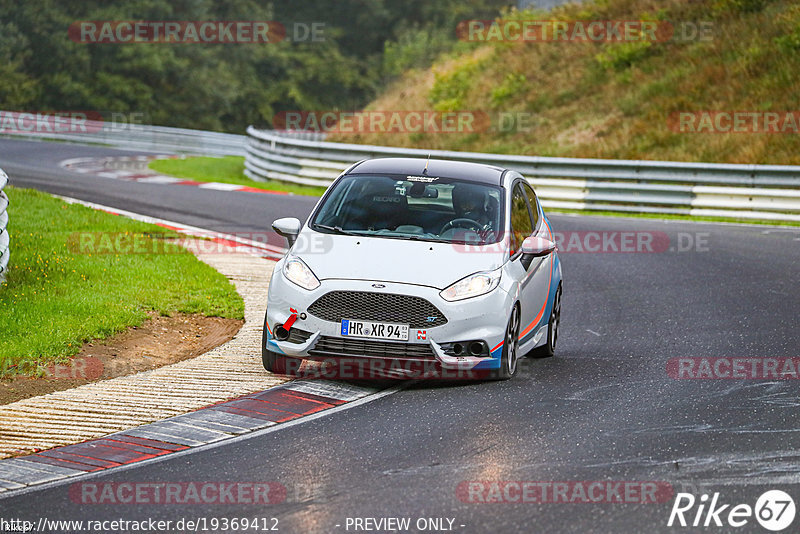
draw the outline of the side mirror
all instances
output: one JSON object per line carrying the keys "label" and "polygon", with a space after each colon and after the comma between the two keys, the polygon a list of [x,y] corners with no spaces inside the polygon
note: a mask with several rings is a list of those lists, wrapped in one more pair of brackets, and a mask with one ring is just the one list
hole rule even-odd
{"label": "side mirror", "polygon": [[555,251],[557,245],[552,241],[540,237],[530,236],[523,241],[522,246],[523,255],[530,255],[533,257],[539,257],[548,255]]}
{"label": "side mirror", "polygon": [[556,243],[547,239],[534,236],[530,236],[523,241],[522,246],[522,254],[521,261],[526,270],[528,269],[534,258],[546,256],[552,253],[556,250]]}
{"label": "side mirror", "polygon": [[290,218],[282,218],[274,221],[272,225],[273,230],[280,235],[286,238],[290,248],[296,240],[302,226],[300,221],[296,218]]}

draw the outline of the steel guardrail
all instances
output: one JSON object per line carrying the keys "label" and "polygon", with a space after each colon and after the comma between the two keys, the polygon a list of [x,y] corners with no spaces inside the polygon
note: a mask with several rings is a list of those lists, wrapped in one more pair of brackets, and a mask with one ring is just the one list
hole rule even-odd
{"label": "steel guardrail", "polygon": [[[54,131],[59,128],[54,120],[37,114],[8,111],[0,111],[4,120],[0,127],[0,136],[14,138],[63,141],[81,144],[96,144],[133,150],[215,156],[228,155],[244,156],[247,136],[218,132],[128,123],[122,124],[109,121],[98,121],[88,120],[76,122],[66,119],[61,125],[62,129],[75,131]],[[14,124],[17,128],[6,128],[4,124]],[[45,117],[37,123],[37,117]]]}
{"label": "steel guardrail", "polygon": [[7,208],[9,204],[9,200],[6,194],[3,190],[8,183],[8,175],[0,168],[0,282],[4,281],[6,276],[10,257],[10,237],[7,229],[9,218]]}
{"label": "steel guardrail", "polygon": [[349,165],[362,159],[380,157],[426,157],[481,162],[517,170],[530,180],[545,207],[563,209],[728,217],[783,221],[800,221],[800,166],[701,163],[637,160],[617,160],[508,155],[376,146],[325,142],[319,138],[305,139],[282,132],[259,130],[251,126],[247,131],[249,139],[246,145],[245,174],[253,180],[277,180],[308,185],[327,186]]}
{"label": "steel guardrail", "polygon": [[[696,163],[663,161],[563,158],[401,148],[326,142],[323,134],[258,130],[251,126],[244,135],[138,124],[120,126],[113,123],[85,121],[85,132],[10,131],[0,130],[0,136],[105,145],[136,150],[199,155],[245,155],[245,174],[255,180],[277,180],[300,184],[326,186],[351,163],[367,158],[382,157],[430,157],[488,163],[517,170],[530,180],[545,207],[562,209],[730,217],[767,220],[800,221],[800,166]],[[22,113],[1,111],[2,115],[19,119]]]}

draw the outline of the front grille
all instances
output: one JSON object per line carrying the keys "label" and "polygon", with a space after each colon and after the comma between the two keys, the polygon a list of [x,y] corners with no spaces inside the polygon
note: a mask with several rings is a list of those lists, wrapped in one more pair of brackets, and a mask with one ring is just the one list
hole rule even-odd
{"label": "front grille", "polygon": [[308,313],[327,321],[339,322],[343,319],[351,319],[367,321],[405,324],[409,324],[411,328],[430,328],[447,324],[447,318],[432,304],[424,298],[406,295],[350,291],[332,291],[317,299],[308,309]]}
{"label": "front grille", "polygon": [[325,357],[358,356],[382,358],[436,359],[429,344],[417,344],[388,342],[369,340],[340,338],[327,336],[321,336],[313,349],[309,351],[309,355]]}

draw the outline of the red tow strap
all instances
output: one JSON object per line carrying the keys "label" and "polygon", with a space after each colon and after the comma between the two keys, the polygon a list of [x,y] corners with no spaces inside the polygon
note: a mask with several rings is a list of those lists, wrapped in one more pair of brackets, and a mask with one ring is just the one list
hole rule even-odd
{"label": "red tow strap", "polygon": [[289,309],[292,313],[290,316],[283,325],[283,329],[284,328],[288,331],[292,326],[296,320],[297,318],[297,310],[292,308]]}

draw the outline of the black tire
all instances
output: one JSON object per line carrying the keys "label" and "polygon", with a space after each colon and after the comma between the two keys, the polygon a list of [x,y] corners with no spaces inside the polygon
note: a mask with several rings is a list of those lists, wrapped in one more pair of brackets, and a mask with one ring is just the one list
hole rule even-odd
{"label": "black tire", "polygon": [[507,380],[516,375],[519,367],[519,344],[520,316],[519,307],[515,305],[513,309],[507,325],[501,358],[501,364],[499,369],[491,370],[490,378],[496,380]]}
{"label": "black tire", "polygon": [[533,351],[535,356],[542,358],[551,357],[555,354],[558,338],[561,314],[561,301],[562,287],[560,283],[554,298],[554,302],[548,322],[547,338],[547,342]]}
{"label": "black tire", "polygon": [[266,371],[276,374],[291,375],[296,375],[301,363],[298,359],[285,356],[267,349],[267,337],[266,316],[262,336],[262,363]]}

